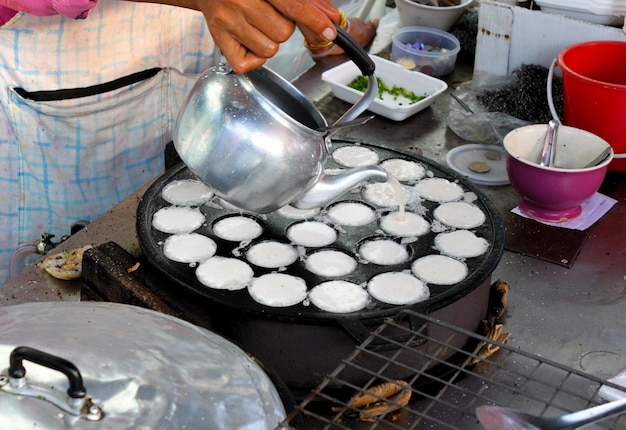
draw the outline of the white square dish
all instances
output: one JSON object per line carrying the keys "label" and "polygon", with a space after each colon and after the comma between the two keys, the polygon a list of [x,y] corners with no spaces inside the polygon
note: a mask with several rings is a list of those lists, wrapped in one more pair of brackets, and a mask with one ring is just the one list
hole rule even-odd
{"label": "white square dish", "polygon": [[[425,98],[415,103],[409,104],[407,99],[399,100],[375,98],[367,110],[395,121],[401,121],[430,106],[437,97],[447,89],[447,83],[441,80],[419,72],[408,70],[398,64],[373,55],[371,57],[375,64],[375,75],[390,87],[396,85],[412,92],[417,95],[426,95]],[[348,86],[361,73],[358,68],[351,60],[322,73],[322,80],[330,85],[334,96],[349,103],[355,103],[362,97],[363,93]]]}

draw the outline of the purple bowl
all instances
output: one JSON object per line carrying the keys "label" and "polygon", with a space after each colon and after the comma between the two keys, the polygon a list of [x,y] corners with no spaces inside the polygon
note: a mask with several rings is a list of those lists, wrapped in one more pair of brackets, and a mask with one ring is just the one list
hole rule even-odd
{"label": "purple bowl", "polygon": [[530,125],[513,130],[504,137],[504,145],[507,155],[507,171],[511,185],[520,194],[519,207],[520,211],[530,217],[541,221],[560,222],[569,221],[579,216],[582,211],[582,204],[595,194],[604,180],[609,164],[613,157],[613,151],[600,163],[591,167],[584,167],[610,145],[598,136],[583,130],[561,125],[558,132],[553,166],[548,167],[539,165],[545,134],[547,129],[547,125]]}

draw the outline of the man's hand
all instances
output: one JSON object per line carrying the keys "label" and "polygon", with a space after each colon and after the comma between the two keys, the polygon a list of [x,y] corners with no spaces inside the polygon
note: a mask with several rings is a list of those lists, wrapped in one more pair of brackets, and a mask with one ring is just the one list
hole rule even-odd
{"label": "man's hand", "polygon": [[341,16],[329,0],[197,0],[197,9],[204,14],[210,31],[215,41],[235,72],[242,73],[259,67],[277,53],[280,44],[286,41],[293,33],[296,24],[326,40],[333,40],[337,34],[333,22],[338,22]]}

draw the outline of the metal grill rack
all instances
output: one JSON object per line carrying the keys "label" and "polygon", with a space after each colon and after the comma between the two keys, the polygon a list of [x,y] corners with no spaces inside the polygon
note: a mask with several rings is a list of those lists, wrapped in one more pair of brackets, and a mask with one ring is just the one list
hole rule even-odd
{"label": "metal grill rack", "polygon": [[[387,320],[291,412],[279,428],[302,429],[461,429],[465,430],[482,429],[475,413],[477,407],[488,404],[508,406],[539,415],[555,416],[589,407],[604,401],[598,393],[603,385],[624,391],[625,389],[595,377],[467,331],[412,311],[404,311],[395,318]],[[350,406],[350,399],[377,384],[392,381],[386,374],[392,367],[395,376],[399,366],[406,368],[407,377],[402,379],[409,383],[412,393],[409,403],[395,411],[378,416],[367,416],[363,411]],[[626,429],[626,416],[617,416],[587,427],[593,429]],[[379,368],[364,368],[357,364],[362,356],[374,354],[381,364]],[[382,339],[398,348],[391,356],[388,351],[383,355],[372,346]],[[498,351],[486,358],[480,358],[478,351],[485,346],[499,347]],[[342,375],[354,375],[355,371],[366,381],[362,385],[347,381]],[[466,347],[461,348],[451,347],[456,336],[469,337]],[[408,327],[404,321],[408,318],[419,318],[424,321],[418,329]],[[447,336],[438,341],[428,334],[438,330],[446,330]],[[359,419],[360,414],[369,421]]]}

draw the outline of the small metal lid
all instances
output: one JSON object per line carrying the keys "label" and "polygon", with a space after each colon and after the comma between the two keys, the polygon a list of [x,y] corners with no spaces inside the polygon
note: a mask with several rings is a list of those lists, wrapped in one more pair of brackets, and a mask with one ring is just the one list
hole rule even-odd
{"label": "small metal lid", "polygon": [[[50,302],[0,307],[0,358],[4,363],[0,381],[0,411],[4,422],[11,422],[12,428],[81,429],[195,429],[200,428],[223,429],[273,429],[286,415],[277,391],[263,370],[238,347],[216,334],[173,317],[138,307],[111,303],[89,302],[78,303]],[[38,355],[27,348],[15,350],[22,345],[43,352],[43,360],[38,361]],[[62,370],[73,365],[79,371],[78,375]],[[85,399],[79,399],[81,381],[86,391]],[[65,366],[55,367],[58,357]],[[26,370],[22,378],[16,368]]]}

